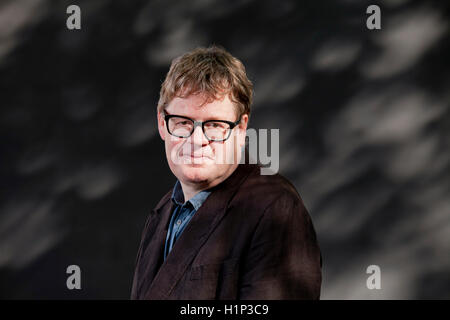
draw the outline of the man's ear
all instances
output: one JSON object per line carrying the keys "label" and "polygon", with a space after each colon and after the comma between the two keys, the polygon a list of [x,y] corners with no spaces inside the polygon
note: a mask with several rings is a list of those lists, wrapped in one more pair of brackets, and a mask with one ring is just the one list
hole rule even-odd
{"label": "man's ear", "polygon": [[166,134],[165,126],[165,122],[163,114],[159,111],[158,110],[157,114],[158,130],[162,140],[165,140],[165,132]]}
{"label": "man's ear", "polygon": [[240,147],[241,147],[245,146],[245,142],[246,132],[248,124],[249,119],[248,114],[244,114],[241,116],[241,120],[239,124],[238,123],[239,137],[239,142],[238,140]]}

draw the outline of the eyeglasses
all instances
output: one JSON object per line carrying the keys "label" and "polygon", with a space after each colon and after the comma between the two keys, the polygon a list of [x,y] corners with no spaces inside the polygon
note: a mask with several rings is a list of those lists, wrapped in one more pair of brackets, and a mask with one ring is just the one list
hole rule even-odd
{"label": "eyeglasses", "polygon": [[191,136],[197,126],[201,126],[203,132],[206,138],[210,141],[221,142],[226,140],[230,137],[232,129],[240,123],[241,117],[235,122],[224,120],[215,120],[199,121],[195,121],[190,118],[184,116],[174,115],[170,115],[164,109],[163,113],[167,128],[168,132],[172,135],[181,138],[187,138]]}

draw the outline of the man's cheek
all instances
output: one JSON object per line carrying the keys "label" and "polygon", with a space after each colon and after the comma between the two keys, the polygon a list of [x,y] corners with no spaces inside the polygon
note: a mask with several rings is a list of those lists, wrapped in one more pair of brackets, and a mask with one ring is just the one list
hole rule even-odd
{"label": "man's cheek", "polygon": [[180,152],[180,148],[182,147],[182,143],[172,138],[170,138],[170,139],[166,141],[167,145],[166,150],[166,152],[171,162],[175,165],[179,165],[183,164],[183,158],[179,156]]}
{"label": "man's cheek", "polygon": [[233,150],[232,145],[223,143],[216,145],[214,149],[213,148],[214,154],[214,160],[215,164],[232,164],[233,162],[233,154],[234,154]]}
{"label": "man's cheek", "polygon": [[221,147],[219,144],[218,146],[216,142],[213,142],[211,145],[211,151],[213,159],[214,164],[221,164],[222,162],[222,155],[223,153],[221,149]]}
{"label": "man's cheek", "polygon": [[[229,164],[235,164],[239,162],[241,149],[241,135],[236,133],[232,137],[228,145],[228,160],[227,160]],[[244,137],[244,143],[245,141],[245,135]]]}

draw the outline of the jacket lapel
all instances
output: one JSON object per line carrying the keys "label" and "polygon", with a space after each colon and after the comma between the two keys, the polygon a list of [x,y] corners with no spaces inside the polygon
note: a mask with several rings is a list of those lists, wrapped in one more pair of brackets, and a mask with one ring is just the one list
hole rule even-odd
{"label": "jacket lapel", "polygon": [[[174,205],[169,196],[169,201],[166,201],[164,205],[158,205],[153,211],[154,216],[146,228],[149,233],[147,236],[151,238],[150,242],[141,249],[145,250],[142,254],[141,260],[138,267],[143,268],[139,272],[139,280],[138,297],[143,298],[151,285],[154,278],[163,259],[163,251],[165,243],[165,238],[167,233],[170,215],[173,210]],[[152,235],[152,230],[154,230]]]}
{"label": "jacket lapel", "polygon": [[[157,273],[146,294],[144,294],[145,299],[167,299],[195,257],[202,246],[225,214],[228,203],[246,177],[256,166],[241,164],[237,168],[229,178],[217,186],[211,189],[212,193],[194,215],[179,238],[175,243],[170,253],[162,264]],[[162,217],[157,230],[157,235],[150,245],[149,252],[153,253],[153,260],[157,260],[162,254],[167,232],[168,223],[173,206],[171,200],[162,208]],[[157,262],[153,261],[148,271],[153,275],[156,269]]]}

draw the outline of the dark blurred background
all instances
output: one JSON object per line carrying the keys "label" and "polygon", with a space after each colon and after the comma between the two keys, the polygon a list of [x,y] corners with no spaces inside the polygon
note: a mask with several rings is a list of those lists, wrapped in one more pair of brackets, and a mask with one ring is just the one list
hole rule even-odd
{"label": "dark blurred background", "polygon": [[[386,0],[378,2],[355,0],[303,1],[290,0],[236,1],[195,0],[191,1],[91,1],[10,0],[0,2],[0,298],[128,299],[141,232],[149,212],[175,181],[166,163],[163,144],[156,130],[156,106],[161,85],[172,58],[198,46],[221,45],[243,61],[255,86],[255,98],[250,128],[280,128],[280,172],[294,183],[309,210],[317,232],[324,259],[322,299],[375,299],[450,298],[450,5],[445,1]],[[366,8],[373,3],[381,7],[381,30],[368,30]],[[81,290],[68,290],[66,268],[73,263],[81,267]],[[81,7],[81,30],[68,30],[66,9],[71,3]],[[368,290],[366,268],[373,263],[381,268],[381,290]]]}

